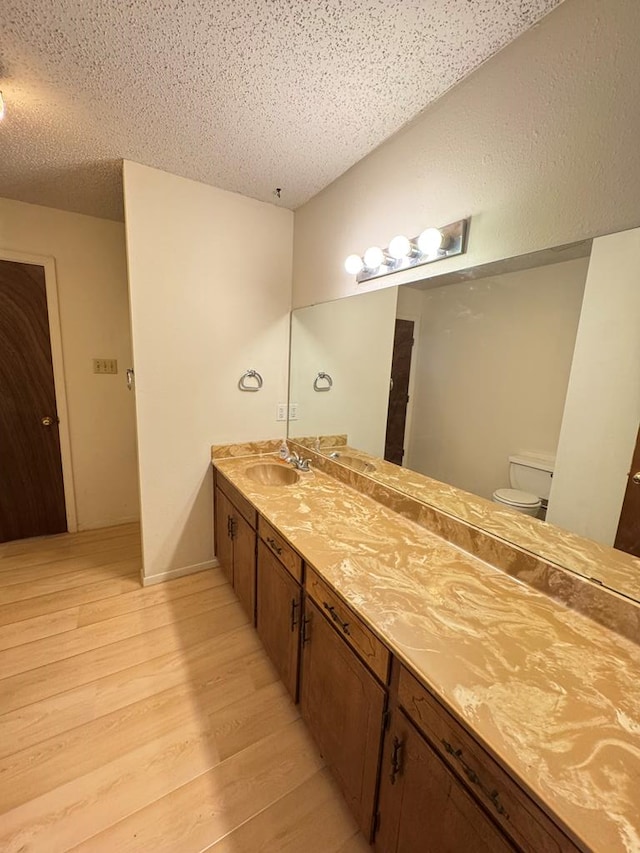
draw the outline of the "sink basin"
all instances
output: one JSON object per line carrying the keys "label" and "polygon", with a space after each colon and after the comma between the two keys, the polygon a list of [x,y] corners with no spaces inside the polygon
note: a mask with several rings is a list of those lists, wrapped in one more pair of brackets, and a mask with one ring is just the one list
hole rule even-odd
{"label": "sink basin", "polygon": [[342,463],[355,470],[362,473],[373,473],[376,469],[374,465],[359,458],[347,455],[341,455],[337,459],[337,461]]}
{"label": "sink basin", "polygon": [[261,463],[252,466],[246,470],[247,476],[255,482],[262,485],[277,486],[291,485],[297,482],[299,478],[299,474],[295,469],[274,463]]}

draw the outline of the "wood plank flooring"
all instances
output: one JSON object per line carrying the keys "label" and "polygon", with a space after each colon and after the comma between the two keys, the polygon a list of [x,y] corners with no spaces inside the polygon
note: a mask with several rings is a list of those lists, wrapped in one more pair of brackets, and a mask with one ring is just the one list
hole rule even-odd
{"label": "wood plank flooring", "polygon": [[365,853],[369,851],[305,727],[220,570],[216,569],[146,588],[140,587],[140,533],[134,524],[97,531],[0,544],[0,850],[4,853],[204,853]]}

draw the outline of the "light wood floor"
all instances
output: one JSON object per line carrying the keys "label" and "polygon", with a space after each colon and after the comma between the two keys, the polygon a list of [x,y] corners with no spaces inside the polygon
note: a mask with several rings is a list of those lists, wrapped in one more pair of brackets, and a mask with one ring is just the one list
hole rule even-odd
{"label": "light wood floor", "polygon": [[164,853],[287,853],[363,853],[368,850],[314,745],[220,570],[212,570],[148,588],[139,586],[140,548],[137,526],[128,526],[0,545],[0,850],[6,853],[81,851]]}

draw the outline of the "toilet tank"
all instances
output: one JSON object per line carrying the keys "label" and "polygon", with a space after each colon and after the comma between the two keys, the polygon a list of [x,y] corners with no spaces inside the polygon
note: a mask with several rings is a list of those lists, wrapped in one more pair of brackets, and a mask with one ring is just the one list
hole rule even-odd
{"label": "toilet tank", "polygon": [[531,493],[543,499],[548,499],[551,487],[552,476],[555,464],[555,455],[547,454],[527,452],[509,456],[509,474],[510,484],[512,488]]}

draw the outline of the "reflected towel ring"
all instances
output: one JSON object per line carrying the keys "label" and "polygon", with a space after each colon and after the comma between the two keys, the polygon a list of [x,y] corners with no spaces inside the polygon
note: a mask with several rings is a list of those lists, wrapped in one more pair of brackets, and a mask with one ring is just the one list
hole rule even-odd
{"label": "reflected towel ring", "polygon": [[[331,377],[328,373],[320,371],[314,380],[313,387],[316,392],[328,392],[332,388],[333,382]],[[326,385],[320,385],[319,383],[323,381],[326,382]]]}
{"label": "reflected towel ring", "polygon": [[[256,392],[262,388],[263,382],[262,376],[254,369],[249,369],[241,376],[237,386],[241,391],[250,392]],[[256,385],[248,385],[246,381],[248,379],[253,379],[256,381]]]}

